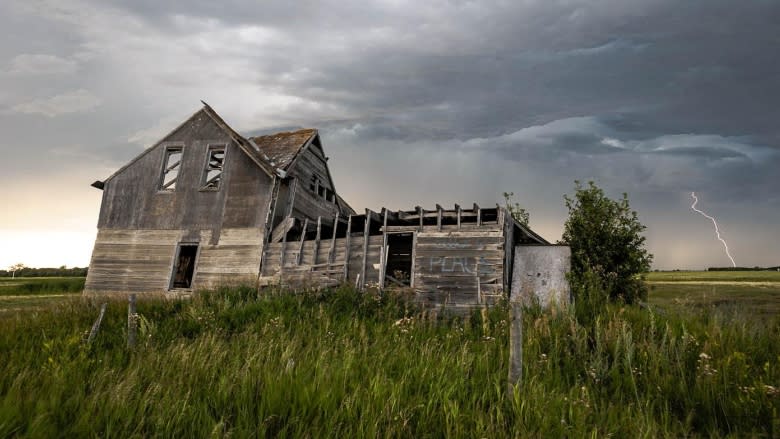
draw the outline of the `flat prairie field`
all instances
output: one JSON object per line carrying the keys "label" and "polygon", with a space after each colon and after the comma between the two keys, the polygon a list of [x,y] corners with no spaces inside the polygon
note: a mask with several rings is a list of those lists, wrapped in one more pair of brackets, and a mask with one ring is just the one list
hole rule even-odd
{"label": "flat prairie field", "polygon": [[695,312],[708,310],[722,312],[728,314],[743,314],[761,318],[771,318],[780,315],[780,272],[766,271],[676,271],[674,272],[653,272],[648,274],[647,281],[650,289],[648,302],[663,309],[673,309],[679,311]]}
{"label": "flat prairie field", "polygon": [[12,315],[18,312],[39,310],[47,306],[79,297],[83,288],[85,277],[18,277],[14,278],[0,278],[0,317]]}

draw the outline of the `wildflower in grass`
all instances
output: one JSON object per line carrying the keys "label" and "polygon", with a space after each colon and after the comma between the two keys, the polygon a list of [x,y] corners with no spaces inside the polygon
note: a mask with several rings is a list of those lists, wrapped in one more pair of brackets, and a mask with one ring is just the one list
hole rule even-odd
{"label": "wildflower in grass", "polygon": [[718,371],[711,366],[710,362],[711,356],[703,352],[699,354],[699,359],[697,362],[697,368],[700,376],[704,376],[709,377],[714,376]]}
{"label": "wildflower in grass", "polygon": [[766,393],[767,396],[772,397],[780,395],[780,388],[769,385],[764,385],[764,389]]}

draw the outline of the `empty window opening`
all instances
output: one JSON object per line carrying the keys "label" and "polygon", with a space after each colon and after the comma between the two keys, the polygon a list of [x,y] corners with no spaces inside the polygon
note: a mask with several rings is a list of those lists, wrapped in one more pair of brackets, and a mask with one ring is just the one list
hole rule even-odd
{"label": "empty window opening", "polygon": [[181,165],[182,155],[182,147],[171,147],[166,149],[165,154],[161,179],[160,190],[171,191],[175,190]]}
{"label": "empty window opening", "polygon": [[208,152],[205,170],[203,176],[203,189],[219,189],[223,174],[225,155],[225,147],[219,147],[217,148],[210,148]]}
{"label": "empty window opening", "polygon": [[387,234],[387,254],[385,276],[385,285],[390,286],[394,285],[399,286],[410,286],[412,278],[412,254],[414,238],[413,233],[403,233],[399,234]]}
{"label": "empty window opening", "polygon": [[172,288],[191,288],[193,276],[194,275],[195,263],[198,250],[198,245],[192,244],[184,244],[179,246],[176,261],[173,271],[173,277]]}

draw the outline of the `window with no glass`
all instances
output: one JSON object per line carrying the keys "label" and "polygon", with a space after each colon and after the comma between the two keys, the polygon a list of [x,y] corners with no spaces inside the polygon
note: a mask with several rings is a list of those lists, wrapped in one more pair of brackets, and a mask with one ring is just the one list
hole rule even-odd
{"label": "window with no glass", "polygon": [[202,188],[215,190],[219,189],[223,176],[225,156],[225,146],[209,147],[206,163],[206,166],[204,171]]}
{"label": "window with no glass", "polygon": [[182,151],[182,147],[170,147],[166,149],[160,186],[160,189],[166,191],[174,191],[175,189],[181,167]]}

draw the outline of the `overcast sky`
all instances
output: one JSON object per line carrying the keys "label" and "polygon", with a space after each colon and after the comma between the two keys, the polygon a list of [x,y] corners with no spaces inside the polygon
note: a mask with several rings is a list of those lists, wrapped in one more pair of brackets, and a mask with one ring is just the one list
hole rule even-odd
{"label": "overcast sky", "polygon": [[202,98],[242,134],[299,127],[319,128],[338,192],[356,208],[412,209],[415,205],[494,205],[507,190],[531,212],[531,226],[550,241],[559,240],[566,215],[562,194],[573,192],[574,180],[593,180],[613,198],[625,191],[644,224],[655,268],[700,268],[730,264],[710,222],[690,209],[692,190],[699,196],[699,208],[716,217],[738,266],[780,265],[780,1],[765,0],[441,1],[163,1],[4,0],[0,5],[0,141],[4,206],[0,219],[0,268],[19,261],[34,266],[87,265],[94,241],[101,193],[88,184],[105,178],[200,108]]}

